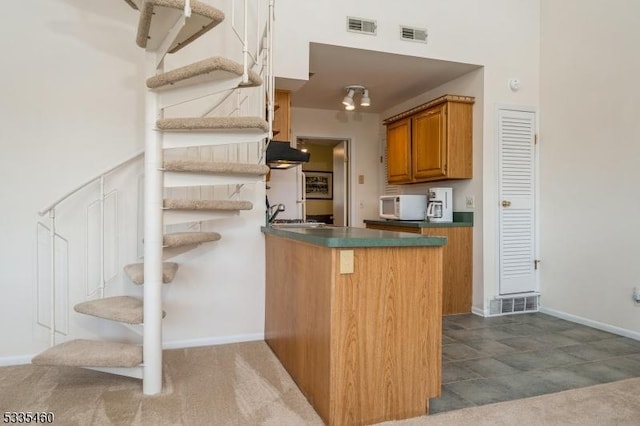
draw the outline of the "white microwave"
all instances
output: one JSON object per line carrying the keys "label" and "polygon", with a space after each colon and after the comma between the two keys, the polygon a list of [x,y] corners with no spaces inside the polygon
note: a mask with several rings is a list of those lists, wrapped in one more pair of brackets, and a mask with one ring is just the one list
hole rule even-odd
{"label": "white microwave", "polygon": [[382,195],[379,200],[379,215],[381,219],[404,220],[425,220],[425,217],[427,205],[427,195]]}

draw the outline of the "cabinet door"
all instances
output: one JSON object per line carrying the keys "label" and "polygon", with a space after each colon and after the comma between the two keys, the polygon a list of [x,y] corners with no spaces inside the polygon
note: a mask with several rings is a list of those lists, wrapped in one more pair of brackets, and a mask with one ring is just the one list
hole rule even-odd
{"label": "cabinet door", "polygon": [[447,104],[445,103],[426,110],[416,115],[412,119],[412,151],[413,179],[416,181],[437,177],[444,177],[447,173],[447,143],[446,145],[447,135],[446,116]]}
{"label": "cabinet door", "polygon": [[290,96],[291,91],[279,90],[275,90],[275,108],[273,122],[273,138],[274,140],[291,142],[290,108],[291,97]]}
{"label": "cabinet door", "polygon": [[387,175],[388,183],[405,183],[411,181],[411,162],[410,158],[411,146],[411,120],[408,118],[387,125],[387,132],[386,152],[387,158]]}

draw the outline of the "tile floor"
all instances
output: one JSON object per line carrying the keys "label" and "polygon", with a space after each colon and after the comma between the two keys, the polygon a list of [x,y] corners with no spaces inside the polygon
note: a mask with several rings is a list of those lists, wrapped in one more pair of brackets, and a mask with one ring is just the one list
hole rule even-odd
{"label": "tile floor", "polygon": [[530,313],[486,318],[470,314],[448,316],[443,319],[442,376],[442,397],[430,399],[430,414],[468,407],[550,393],[640,376],[640,342],[540,313]]}

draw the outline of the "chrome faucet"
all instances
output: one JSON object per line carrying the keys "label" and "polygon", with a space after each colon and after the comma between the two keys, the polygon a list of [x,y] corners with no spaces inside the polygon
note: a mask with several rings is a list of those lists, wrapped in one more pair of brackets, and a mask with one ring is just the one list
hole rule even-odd
{"label": "chrome faucet", "polygon": [[285,205],[280,203],[271,206],[267,209],[268,223],[270,224],[274,222],[278,214],[285,211]]}

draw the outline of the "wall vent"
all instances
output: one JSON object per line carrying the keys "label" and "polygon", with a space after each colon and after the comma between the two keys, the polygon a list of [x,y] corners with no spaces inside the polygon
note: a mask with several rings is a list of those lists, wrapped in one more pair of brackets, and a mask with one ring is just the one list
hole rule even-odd
{"label": "wall vent", "polygon": [[400,35],[402,40],[413,41],[425,43],[427,42],[427,35],[428,37],[427,29],[416,28],[401,26],[400,29]]}
{"label": "wall vent", "polygon": [[370,20],[361,18],[351,17],[347,17],[347,31],[365,34],[373,35],[377,35],[377,24],[375,20]]}
{"label": "wall vent", "polygon": [[539,295],[514,297],[495,299],[490,301],[490,310],[489,315],[493,316],[496,315],[503,315],[520,313],[531,312],[539,312]]}

